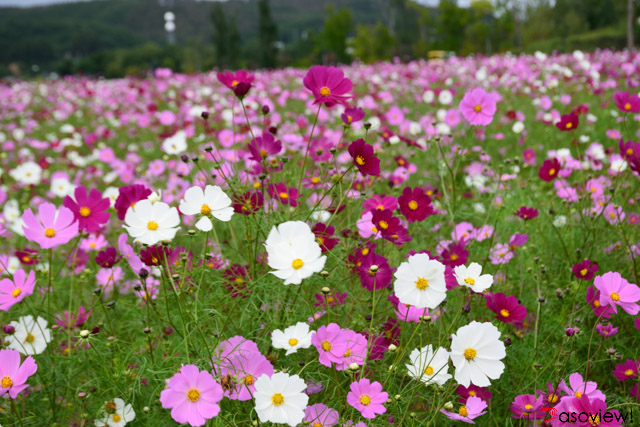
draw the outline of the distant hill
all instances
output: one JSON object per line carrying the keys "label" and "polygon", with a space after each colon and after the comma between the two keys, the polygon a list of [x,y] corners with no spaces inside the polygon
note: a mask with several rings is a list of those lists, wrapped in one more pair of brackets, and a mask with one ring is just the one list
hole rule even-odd
{"label": "distant hill", "polygon": [[[97,51],[108,49],[127,48],[152,42],[163,43],[166,38],[163,15],[169,9],[176,15],[176,37],[178,44],[191,43],[210,43],[213,29],[210,17],[212,2],[189,0],[98,0],[89,2],[62,4],[30,8],[0,8],[0,64],[5,66],[11,62],[20,62],[24,64],[47,64],[66,56],[75,58],[87,56]],[[388,15],[388,0],[271,0],[271,13],[278,26],[279,39],[287,44],[297,40],[305,31],[314,32],[319,31],[323,25],[326,7],[331,4],[351,9],[354,23],[374,24],[384,21]],[[220,3],[228,16],[235,17],[243,44],[257,37],[258,19],[257,1],[253,0],[231,0]]]}

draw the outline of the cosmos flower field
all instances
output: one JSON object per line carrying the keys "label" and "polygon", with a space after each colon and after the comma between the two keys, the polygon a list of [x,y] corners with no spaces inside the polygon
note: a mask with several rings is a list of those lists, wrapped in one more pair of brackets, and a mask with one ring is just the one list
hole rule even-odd
{"label": "cosmos flower field", "polygon": [[170,425],[213,426],[408,426],[477,424],[484,426],[614,426],[640,423],[640,289],[638,285],[640,246],[640,129],[640,55],[605,50],[561,55],[498,56],[398,63],[181,75],[159,68],[144,78],[113,80],[73,77],[56,80],[0,82],[0,326],[0,424],[4,426]]}

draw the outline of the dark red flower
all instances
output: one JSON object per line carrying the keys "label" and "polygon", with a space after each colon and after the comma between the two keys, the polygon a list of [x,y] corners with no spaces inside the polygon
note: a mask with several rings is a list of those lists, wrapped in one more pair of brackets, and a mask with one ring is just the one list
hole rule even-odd
{"label": "dark red flower", "polygon": [[440,255],[442,262],[444,265],[452,268],[458,266],[466,264],[469,255],[469,251],[465,247],[465,240],[461,239],[460,241],[451,243],[442,251]]}
{"label": "dark red flower", "polygon": [[402,194],[398,199],[399,207],[401,212],[409,222],[423,221],[425,219],[429,216],[434,214],[434,210],[431,202],[431,198],[427,196],[422,188],[418,187],[413,188],[409,187],[404,187]]}
{"label": "dark red flower", "polygon": [[538,215],[538,210],[534,208],[523,206],[514,214],[524,220],[530,220],[536,218]]}
{"label": "dark red flower", "polygon": [[313,306],[320,307],[325,307],[328,302],[329,307],[334,307],[343,304],[349,294],[345,293],[335,292],[336,293],[326,295],[322,294],[315,294],[314,296],[317,301]]}
{"label": "dark red flower", "polygon": [[393,214],[390,210],[384,209],[386,210],[378,210],[372,211],[372,222],[376,228],[375,232],[380,232],[383,238],[393,241],[393,236],[398,236],[404,229],[401,224],[399,218],[393,216]]}
{"label": "dark red flower", "polygon": [[465,403],[468,397],[472,396],[480,398],[489,404],[489,402],[493,394],[487,389],[480,387],[471,384],[468,388],[461,385],[459,385],[455,391],[460,397],[459,402],[461,403]]}
{"label": "dark red flower", "polygon": [[361,264],[358,269],[362,287],[370,291],[386,288],[391,284],[392,278],[392,271],[388,263],[386,258],[371,251],[368,255],[363,258]]}
{"label": "dark red flower", "polygon": [[124,220],[127,210],[135,205],[139,201],[147,198],[153,191],[140,184],[133,184],[135,185],[124,186],[119,189],[119,195],[114,206],[117,211],[118,219]]}
{"label": "dark red flower", "polygon": [[294,207],[298,206],[297,197],[298,199],[298,193],[297,189],[293,187],[289,187],[284,183],[279,183],[275,184],[270,184],[268,188],[268,192],[271,197],[279,201],[280,203]]}
{"label": "dark red flower", "polygon": [[353,273],[357,273],[359,268],[362,263],[362,259],[370,253],[375,251],[377,245],[373,242],[369,242],[366,246],[355,249],[353,253],[348,255],[347,260],[347,265]]}
{"label": "dark red flower", "polygon": [[496,319],[506,323],[511,323],[518,322],[525,318],[527,314],[527,311],[525,307],[519,303],[517,298],[513,296],[507,296],[503,293],[496,293],[485,295],[487,308],[488,308],[496,314]]}
{"label": "dark red flower", "polygon": [[316,237],[316,241],[320,246],[323,253],[327,252],[333,249],[339,242],[339,238],[334,237],[335,232],[335,228],[332,226],[327,226],[322,223],[317,223],[313,226],[312,231]]}
{"label": "dark red flower", "polygon": [[553,159],[545,159],[539,170],[539,178],[544,181],[549,182],[556,178],[561,168],[560,162],[555,158]]}
{"label": "dark red flower", "polygon": [[15,254],[21,264],[26,265],[33,265],[38,263],[38,251],[26,248],[22,250],[15,250]]}
{"label": "dark red flower", "polygon": [[562,131],[570,131],[574,130],[578,127],[579,123],[579,118],[577,113],[573,112],[561,116],[561,120],[557,123],[556,122],[556,127]]}
{"label": "dark red flower", "polygon": [[575,277],[582,280],[591,281],[596,273],[599,269],[598,263],[586,259],[581,262],[576,264],[572,268]]}
{"label": "dark red flower", "polygon": [[374,154],[373,146],[369,145],[362,139],[359,139],[352,142],[349,146],[348,151],[352,158],[354,164],[363,175],[379,176],[380,172],[380,160]]}
{"label": "dark red flower", "polygon": [[95,262],[100,266],[104,268],[109,268],[114,266],[123,256],[119,255],[116,249],[112,247],[108,247],[108,248],[98,253],[95,258]]}
{"label": "dark red flower", "polygon": [[250,90],[252,86],[250,83],[244,82],[239,82],[233,89],[233,91],[237,98],[241,99],[241,100],[247,95]]}
{"label": "dark red flower", "polygon": [[247,288],[247,278],[249,271],[249,266],[234,264],[222,272],[225,280],[223,285],[232,298],[240,297],[242,298],[246,298],[253,292]]}
{"label": "dark red flower", "polygon": [[164,266],[164,259],[167,258],[167,264],[169,265],[173,264],[173,261],[177,258],[171,249],[167,247],[160,245],[155,245],[141,250],[140,258],[145,265],[150,266]]}
{"label": "dark red flower", "polygon": [[234,196],[232,205],[235,212],[246,215],[252,214],[258,211],[263,206],[264,202],[264,198],[261,192],[257,191],[248,191],[241,196]]}
{"label": "dark red flower", "polygon": [[632,141],[626,141],[626,142],[622,139],[620,139],[619,144],[619,148],[620,154],[625,160],[630,161],[634,158],[640,157],[640,143]]}

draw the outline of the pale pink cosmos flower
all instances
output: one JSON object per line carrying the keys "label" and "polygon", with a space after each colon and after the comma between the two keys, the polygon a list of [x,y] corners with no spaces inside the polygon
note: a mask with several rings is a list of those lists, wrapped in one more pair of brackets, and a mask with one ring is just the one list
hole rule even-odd
{"label": "pale pink cosmos flower", "polygon": [[496,110],[496,100],[494,96],[486,92],[481,88],[475,88],[466,93],[459,105],[459,109],[464,118],[472,125],[478,125],[485,126],[491,123]]}
{"label": "pale pink cosmos flower", "polygon": [[471,424],[475,424],[474,419],[486,413],[487,403],[477,396],[469,396],[466,401],[465,404],[458,409],[458,413],[453,413],[442,409],[441,413],[445,414],[449,419],[463,422]]}
{"label": "pale pink cosmos flower", "polygon": [[30,271],[28,277],[25,271],[20,269],[13,274],[13,280],[7,278],[0,280],[0,311],[7,311],[14,305],[22,301],[26,297],[32,294],[36,283],[35,275],[35,271]]}
{"label": "pale pink cosmos flower", "polygon": [[359,411],[364,418],[373,419],[376,415],[385,413],[386,409],[383,404],[388,400],[388,393],[382,391],[382,385],[378,382],[371,383],[368,379],[364,378],[350,384],[350,391],[347,395],[347,403]]}
{"label": "pale pink cosmos flower", "polygon": [[27,379],[37,371],[37,366],[34,359],[29,355],[21,365],[20,360],[20,354],[17,350],[3,349],[0,352],[0,399],[8,394],[11,399],[15,399],[19,393],[28,387],[26,383]]}
{"label": "pale pink cosmos flower", "polygon": [[62,205],[57,211],[54,204],[45,201],[38,208],[38,216],[36,217],[31,209],[27,209],[22,216],[24,236],[29,240],[38,243],[42,249],[47,249],[66,244],[72,239],[78,235],[78,224],[72,211]]}
{"label": "pale pink cosmos flower", "polygon": [[118,248],[120,252],[125,259],[129,264],[134,273],[138,274],[140,270],[144,267],[144,265],[131,246],[127,244],[128,234],[123,232],[118,239]]}
{"label": "pale pink cosmos flower", "polygon": [[566,393],[567,396],[563,396],[562,400],[571,399],[574,397],[581,398],[584,394],[591,400],[595,399],[606,400],[606,395],[597,389],[597,383],[590,381],[585,383],[583,377],[578,373],[574,373],[569,376],[569,385],[562,379],[558,387],[558,391]]}
{"label": "pale pink cosmos flower", "polygon": [[337,425],[339,420],[339,414],[337,410],[331,408],[321,403],[308,406],[305,410],[305,415],[303,422],[307,422],[310,427],[314,427],[318,426],[325,427],[333,427]]}
{"label": "pale pink cosmos flower", "polygon": [[636,315],[640,310],[640,305],[637,304],[640,299],[640,288],[636,285],[630,283],[617,272],[608,272],[603,275],[594,277],[594,284],[596,289],[600,291],[600,297],[599,301],[602,306],[611,306],[616,314],[618,305],[626,312],[631,315]]}
{"label": "pale pink cosmos flower", "polygon": [[512,259],[514,255],[508,245],[504,244],[498,244],[493,247],[491,251],[490,256],[491,263],[495,265],[504,264],[508,263]]}
{"label": "pale pink cosmos flower", "polygon": [[344,356],[347,350],[347,345],[345,331],[342,330],[339,325],[335,323],[330,324],[319,328],[317,332],[313,334],[311,340],[313,345],[315,346],[319,353],[319,361],[323,366],[331,367],[333,363],[341,363]]}

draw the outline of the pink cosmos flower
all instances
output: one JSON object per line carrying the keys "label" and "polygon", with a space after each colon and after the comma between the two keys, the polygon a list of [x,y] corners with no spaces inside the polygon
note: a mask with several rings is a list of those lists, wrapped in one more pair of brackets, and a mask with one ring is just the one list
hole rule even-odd
{"label": "pink cosmos flower", "polygon": [[62,205],[57,211],[54,204],[45,201],[38,208],[38,217],[35,216],[31,209],[27,209],[22,215],[24,236],[29,240],[38,243],[42,249],[47,249],[68,243],[72,239],[78,235],[78,224],[72,211]]}
{"label": "pink cosmos flower", "polygon": [[128,262],[134,273],[138,274],[141,268],[143,268],[143,264],[140,258],[136,254],[131,246],[127,244],[128,234],[123,232],[118,239],[118,248],[120,252],[127,262]]}
{"label": "pink cosmos flower", "polygon": [[13,280],[7,278],[0,280],[0,311],[7,311],[14,305],[22,301],[26,297],[32,294],[36,283],[35,275],[35,271],[30,271],[28,277],[24,270],[18,269],[13,275]]}
{"label": "pink cosmos flower", "polygon": [[596,326],[596,330],[600,335],[604,337],[608,337],[613,336],[617,334],[619,328],[615,327],[611,324],[603,325],[599,323]]}
{"label": "pink cosmos flower", "polygon": [[459,105],[459,110],[466,120],[472,125],[476,125],[485,126],[491,123],[496,110],[496,100],[494,96],[486,92],[481,88],[476,88],[467,92],[464,96]]}
{"label": "pink cosmos flower", "polygon": [[640,288],[636,285],[630,283],[617,272],[608,272],[603,275],[595,277],[594,282],[595,287],[600,291],[600,305],[612,306],[614,313],[617,313],[617,305],[629,314],[636,315],[640,310],[640,305],[637,304],[640,299]]}
{"label": "pink cosmos flower", "polygon": [[89,192],[86,187],[82,186],[76,188],[74,193],[75,201],[70,196],[66,196],[63,201],[63,205],[72,211],[75,217],[78,221],[78,227],[80,231],[94,232],[98,231],[101,227],[109,221],[109,215],[108,210],[110,206],[110,202],[109,198],[102,198],[102,194],[98,189],[93,189]]}
{"label": "pink cosmos flower", "polygon": [[248,147],[251,154],[250,159],[260,163],[270,155],[276,155],[282,150],[282,144],[280,140],[275,140],[274,135],[266,131],[263,135],[252,139]]}
{"label": "pink cosmos flower", "polygon": [[310,68],[303,80],[304,86],[313,93],[315,99],[314,104],[324,104],[329,108],[337,104],[345,104],[348,99],[353,98],[348,93],[352,90],[353,85],[350,79],[344,77],[344,73],[339,68],[317,65]]}
{"label": "pink cosmos flower", "polygon": [[184,365],[181,370],[168,380],[166,389],[161,392],[160,401],[164,409],[172,409],[171,416],[178,423],[188,423],[192,426],[203,426],[207,420],[216,417],[220,410],[218,403],[224,397],[222,388],[207,371],[200,371],[196,365]]}
{"label": "pink cosmos flower", "polygon": [[17,350],[3,349],[0,352],[0,397],[4,397],[7,393],[11,399],[15,399],[19,393],[28,387],[26,383],[27,379],[37,371],[37,366],[34,359],[29,355],[20,365],[20,354]]}
{"label": "pink cosmos flower", "polygon": [[320,427],[332,427],[338,424],[339,414],[337,410],[328,407],[322,403],[318,403],[307,407],[305,410],[305,416],[303,420],[305,423],[306,421],[310,427],[322,426]]}
{"label": "pink cosmos flower", "polygon": [[346,336],[338,324],[332,323],[328,325],[320,327],[312,336],[311,340],[313,345],[315,346],[319,353],[319,361],[323,366],[331,367],[333,363],[341,363],[347,348]]}
{"label": "pink cosmos flower", "polygon": [[493,247],[491,251],[490,256],[491,263],[495,265],[504,264],[508,263],[512,259],[514,255],[507,244],[498,244]]}
{"label": "pink cosmos flower", "polygon": [[463,422],[471,424],[475,424],[474,419],[486,413],[487,403],[478,397],[474,396],[469,396],[466,401],[465,404],[458,409],[458,413],[454,413],[441,409],[440,412],[447,416],[449,419]]}
{"label": "pink cosmos flower", "polygon": [[384,210],[388,210],[393,211],[397,209],[398,204],[398,200],[396,197],[388,195],[383,196],[379,195],[373,195],[372,197],[363,201],[363,208],[365,211]]}
{"label": "pink cosmos flower", "polygon": [[638,372],[640,368],[640,361],[633,360],[628,358],[624,363],[616,365],[615,369],[613,370],[613,374],[617,380],[623,382],[629,379],[634,380],[638,377]]}
{"label": "pink cosmos flower", "polygon": [[513,412],[512,418],[528,419],[535,419],[538,414],[538,410],[542,407],[543,402],[542,400],[542,396],[537,397],[537,399],[535,395],[517,395],[514,399],[509,409]]}
{"label": "pink cosmos flower", "polygon": [[340,371],[347,369],[350,364],[355,363],[359,365],[363,365],[365,361],[367,350],[367,338],[363,335],[347,329],[348,330],[343,330],[344,335],[344,339],[347,345],[347,348],[343,356],[341,363],[336,363],[336,369]]}
{"label": "pink cosmos flower", "polygon": [[352,108],[348,107],[341,115],[341,119],[346,126],[350,126],[352,123],[360,121],[365,117],[365,111],[361,108],[356,108],[358,107]]}
{"label": "pink cosmos flower", "polygon": [[217,77],[218,81],[229,88],[233,90],[241,83],[245,83],[251,85],[255,78],[256,77],[245,70],[238,70],[234,72],[218,72]]}
{"label": "pink cosmos flower", "polygon": [[586,301],[591,305],[594,315],[598,317],[610,318],[614,312],[613,307],[608,305],[601,305],[600,300],[600,292],[591,286],[587,288],[586,297]]}
{"label": "pink cosmos flower", "polygon": [[587,395],[591,399],[600,399],[605,402],[606,396],[601,391],[597,389],[597,383],[590,381],[585,383],[582,376],[578,373],[574,373],[569,376],[569,385],[562,379],[558,387],[558,390],[567,394],[561,400],[570,399],[573,397],[581,398],[583,395]]}
{"label": "pink cosmos flower", "polygon": [[233,362],[233,366],[224,368],[216,374],[222,377],[230,375],[238,380],[237,384],[224,392],[225,396],[232,400],[246,401],[252,399],[255,392],[255,381],[264,374],[270,377],[274,374],[274,370],[273,366],[268,359],[258,352],[253,352],[245,358],[236,358]]}
{"label": "pink cosmos flower", "polygon": [[364,378],[350,384],[350,391],[347,395],[347,403],[359,411],[364,418],[373,419],[376,415],[386,413],[386,408],[382,405],[388,400],[388,393],[382,391],[382,385],[378,382],[371,383],[368,379]]}

